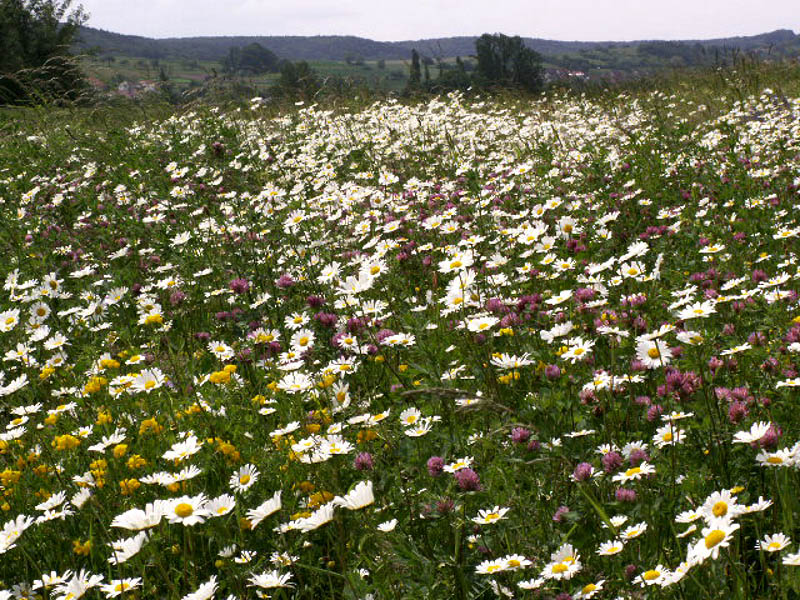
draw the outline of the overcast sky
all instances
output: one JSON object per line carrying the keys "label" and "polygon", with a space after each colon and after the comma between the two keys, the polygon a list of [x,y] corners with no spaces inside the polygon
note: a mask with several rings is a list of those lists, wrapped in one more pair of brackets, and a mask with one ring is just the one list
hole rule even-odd
{"label": "overcast sky", "polygon": [[760,33],[780,28],[800,30],[800,0],[404,0],[77,0],[90,14],[89,26],[121,33],[158,37],[245,35],[355,35],[376,40],[392,41],[500,32],[507,34],[550,39],[599,41],[649,39],[703,39]]}

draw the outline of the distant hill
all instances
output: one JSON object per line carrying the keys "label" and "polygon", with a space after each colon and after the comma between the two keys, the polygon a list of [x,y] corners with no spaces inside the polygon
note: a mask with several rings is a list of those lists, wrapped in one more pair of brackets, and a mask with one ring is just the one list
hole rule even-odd
{"label": "distant hill", "polygon": [[[325,60],[342,61],[355,56],[368,60],[398,60],[409,59],[412,48],[431,58],[447,58],[474,54],[476,36],[467,36],[392,42],[381,42],[353,36],[247,36],[172,38],[158,39],[114,33],[82,26],[76,48],[79,52],[91,48],[99,49],[100,54],[122,55],[156,59],[176,58],[213,61],[223,58],[231,47],[258,43],[276,53],[279,57],[294,60]],[[757,35],[703,40],[688,40],[676,42],[662,42],[655,40],[624,42],[607,41],[597,42],[559,41],[530,38],[523,38],[526,45],[547,57],[597,51],[607,51],[621,48],[635,49],[640,46],[665,48],[690,47],[700,52],[706,49],[753,51],[779,51],[786,48],[800,49],[800,37],[790,30],[782,29]]]}

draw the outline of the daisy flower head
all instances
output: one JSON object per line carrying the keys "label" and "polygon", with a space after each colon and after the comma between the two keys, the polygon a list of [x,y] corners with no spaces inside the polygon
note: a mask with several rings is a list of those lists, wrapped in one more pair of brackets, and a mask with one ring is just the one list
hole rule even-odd
{"label": "daisy flower head", "polygon": [[161,456],[166,460],[172,460],[176,462],[180,462],[193,455],[201,449],[202,443],[193,435],[188,435],[185,440],[173,444],[171,448]]}
{"label": "daisy flower head", "polygon": [[535,590],[541,587],[545,582],[545,578],[535,578],[537,579],[532,579],[521,581],[516,585],[521,589],[528,590]]}
{"label": "daisy flower head", "polygon": [[473,457],[463,457],[465,458],[460,458],[450,464],[444,465],[443,470],[448,473],[454,473],[459,470],[471,467],[473,462]]}
{"label": "daisy flower head", "polygon": [[759,496],[758,500],[752,504],[745,507],[742,514],[748,514],[756,512],[760,512],[764,511],[768,508],[773,505],[773,501],[769,499],[765,499],[761,496]]}
{"label": "daisy flower head", "polygon": [[680,513],[675,517],[675,521],[679,523],[684,523],[684,524],[693,522],[703,517],[703,513],[698,510],[688,510]]}
{"label": "daisy flower head", "polygon": [[636,357],[649,369],[656,369],[668,365],[672,357],[671,351],[666,342],[660,339],[642,339],[637,343],[636,350]]}
{"label": "daisy flower head", "polygon": [[717,312],[713,301],[705,301],[688,305],[681,309],[677,314],[677,318],[680,320],[688,320],[698,318],[706,318],[710,315]]}
{"label": "daisy flower head", "polygon": [[774,452],[761,451],[756,457],[756,461],[762,466],[767,467],[789,467],[796,463],[797,460],[796,453],[789,449],[781,449]]}
{"label": "daisy flower head", "polygon": [[236,504],[235,498],[227,493],[212,499],[206,504],[205,508],[211,517],[221,517],[231,512],[234,508]]}
{"label": "daisy flower head", "polygon": [[129,393],[139,393],[143,392],[147,394],[163,386],[166,381],[166,377],[158,367],[150,369],[145,369],[135,377],[128,388]]}
{"label": "daisy flower head", "polygon": [[579,591],[572,596],[576,600],[587,600],[595,596],[595,595],[603,590],[603,585],[606,580],[601,580],[587,584]]}
{"label": "daisy flower head", "polygon": [[404,410],[399,414],[399,419],[402,424],[406,426],[411,426],[417,423],[417,422],[421,417],[421,413],[419,409],[412,407]]}
{"label": "daisy flower head", "polygon": [[559,357],[563,360],[568,360],[572,365],[587,358],[591,353],[592,349],[596,342],[592,340],[584,340],[580,337],[573,338],[568,341],[569,346],[565,352]]}
{"label": "daisy flower head", "polygon": [[159,524],[164,515],[163,506],[163,501],[158,501],[155,503],[147,504],[144,510],[135,508],[124,512],[114,518],[111,523],[111,527],[121,528],[129,530],[138,531],[151,528]]}
{"label": "daisy flower head", "polygon": [[377,527],[379,531],[386,533],[393,531],[398,523],[397,519],[391,519],[391,520],[380,523]]}
{"label": "daisy flower head", "polygon": [[100,588],[104,593],[107,598],[113,598],[140,587],[142,579],[140,578],[126,578],[124,579],[116,579],[106,584],[102,584]]}
{"label": "daisy flower head", "polygon": [[685,431],[677,427],[671,423],[668,423],[658,428],[653,438],[653,442],[656,447],[660,449],[665,447],[679,444],[684,442],[685,438]]}
{"label": "daisy flower head", "polygon": [[313,347],[315,340],[315,333],[309,329],[300,329],[293,334],[290,341],[291,347],[298,353],[303,352]]}
{"label": "daisy flower head", "polygon": [[696,542],[695,546],[690,546],[688,554],[689,562],[695,564],[702,562],[708,558],[717,559],[721,549],[729,546],[733,534],[740,526],[727,517],[710,519],[707,526],[701,530],[702,538]]}
{"label": "daisy flower head", "polygon": [[544,579],[562,580],[560,579],[568,580],[581,570],[582,566],[580,562],[576,560],[574,561],[553,561],[547,565],[545,567],[540,574]]}
{"label": "daisy flower head", "polygon": [[224,342],[218,341],[213,341],[208,344],[208,350],[218,359],[222,361],[227,361],[234,357],[234,352],[232,348]]}
{"label": "daisy flower head", "polygon": [[507,570],[509,568],[505,560],[501,559],[490,559],[482,562],[476,566],[476,574],[492,575]]}
{"label": "daisy flower head", "polygon": [[637,538],[641,535],[647,530],[648,526],[646,522],[641,522],[634,525],[630,526],[626,528],[620,532],[620,538],[622,541],[626,541]]}
{"label": "daisy flower head", "polygon": [[258,479],[260,474],[254,465],[248,464],[239,468],[235,473],[231,475],[229,482],[230,487],[236,492],[243,493],[252,487]]}
{"label": "daisy flower head", "polygon": [[113,551],[112,556],[108,558],[108,562],[113,565],[118,565],[125,562],[140,551],[144,544],[148,539],[148,532],[142,531],[133,537],[120,539],[110,543]]}
{"label": "daisy flower head", "polygon": [[263,589],[282,588],[290,588],[294,587],[294,584],[288,582],[292,579],[292,574],[288,573],[280,574],[278,570],[273,570],[271,571],[267,571],[260,574],[254,574],[249,580],[251,587],[258,587]]}
{"label": "daisy flower head", "polygon": [[748,431],[740,431],[734,434],[733,443],[744,443],[749,444],[757,442],[763,438],[770,429],[771,425],[768,421],[764,421],[754,423]]}
{"label": "daisy flower head", "polygon": [[800,566],[800,552],[795,552],[797,553],[793,553],[785,555],[782,561],[782,564],[790,566]]}
{"label": "daisy flower head", "polygon": [[656,585],[663,585],[665,581],[667,581],[671,575],[669,570],[659,563],[655,568],[647,570],[640,574],[633,582],[637,583],[642,587]]}
{"label": "daisy flower head", "polygon": [[333,502],[338,506],[351,510],[357,510],[374,503],[373,485],[372,481],[361,481],[347,494],[341,497],[337,496]]}
{"label": "daisy flower head", "polygon": [[766,552],[778,552],[784,549],[791,543],[791,539],[781,532],[774,534],[765,536],[763,540],[756,542],[755,547],[756,550],[760,550]]}
{"label": "daisy flower head", "polygon": [[613,481],[618,482],[625,483],[629,481],[641,479],[643,476],[655,474],[656,468],[649,463],[643,462],[638,466],[632,467],[623,472],[618,473],[613,477]]}
{"label": "daisy flower head", "polygon": [[478,333],[490,330],[493,326],[499,322],[498,318],[490,316],[484,316],[480,317],[476,317],[472,318],[467,321],[467,329],[471,332]]}
{"label": "daisy flower head", "polygon": [[218,586],[217,585],[216,576],[212,576],[208,581],[201,584],[198,589],[184,596],[181,600],[210,600],[213,598]]}
{"label": "daisy flower head", "polygon": [[183,496],[170,501],[165,509],[164,514],[170,523],[175,524],[181,524],[185,526],[193,526],[204,522],[206,517],[210,516],[209,511],[206,509],[207,499],[203,493],[196,496]]}
{"label": "daisy flower head", "polygon": [[492,509],[482,509],[478,511],[478,515],[472,519],[473,522],[480,525],[493,524],[500,520],[504,519],[506,514],[511,509],[503,507],[496,506]]}
{"label": "daisy flower head", "polygon": [[731,519],[737,517],[742,511],[744,507],[740,504],[738,504],[736,496],[732,494],[729,490],[714,491],[704,502],[699,509],[705,520],[710,523],[713,519],[726,518]]}
{"label": "daisy flower head", "polygon": [[503,556],[501,560],[505,561],[507,569],[510,570],[514,570],[530,566],[532,562],[524,556],[515,554]]}
{"label": "daisy flower head", "polygon": [[612,540],[607,542],[603,542],[597,550],[597,554],[601,556],[612,556],[621,552],[625,547],[625,542],[618,540]]}
{"label": "daisy flower head", "polygon": [[699,332],[688,330],[679,332],[676,336],[677,340],[683,343],[696,346],[701,344],[705,341],[703,337]]}
{"label": "daisy flower head", "polygon": [[251,529],[253,529],[262,521],[282,508],[281,497],[281,491],[279,490],[273,494],[273,496],[254,509],[248,510],[247,515],[247,519],[249,520]]}

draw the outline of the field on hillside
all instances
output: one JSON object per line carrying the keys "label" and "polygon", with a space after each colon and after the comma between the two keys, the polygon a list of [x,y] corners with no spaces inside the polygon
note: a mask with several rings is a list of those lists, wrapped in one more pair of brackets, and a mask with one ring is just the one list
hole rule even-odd
{"label": "field on hillside", "polygon": [[718,72],[649,90],[520,98],[442,97],[408,105],[391,100],[354,109],[301,105],[279,113],[259,103],[228,109],[199,106],[167,116],[139,105],[127,112],[75,111],[3,113],[0,155],[0,285],[0,598],[306,599],[677,598],[795,598],[800,596],[800,302],[800,214],[800,74],[795,66],[767,74]]}
{"label": "field on hillside", "polygon": [[[200,88],[212,77],[249,87],[259,93],[268,94],[270,89],[279,79],[280,73],[268,73],[250,76],[238,75],[233,77],[223,74],[220,61],[210,61],[182,59],[161,59],[153,60],[140,57],[120,55],[105,55],[101,57],[82,56],[79,63],[85,74],[97,83],[113,91],[123,82],[158,81],[163,71],[167,83],[174,86],[175,90],[182,93]],[[324,85],[330,85],[327,80],[331,78],[340,78],[353,84],[363,85],[378,91],[401,91],[407,83],[410,61],[385,61],[382,69],[376,61],[366,61],[360,65],[331,60],[327,61],[309,61],[310,66]],[[438,75],[437,66],[430,69],[431,78],[435,79]]]}

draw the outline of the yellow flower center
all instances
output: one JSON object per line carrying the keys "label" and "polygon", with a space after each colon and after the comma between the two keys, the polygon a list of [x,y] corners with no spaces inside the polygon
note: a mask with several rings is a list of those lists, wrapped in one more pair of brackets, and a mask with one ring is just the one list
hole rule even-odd
{"label": "yellow flower center", "polygon": [[117,584],[114,589],[118,592],[123,592],[130,588],[130,584],[125,582],[120,582],[122,583]]}
{"label": "yellow flower center", "polygon": [[239,483],[242,485],[247,485],[251,480],[251,476],[248,474],[244,474],[239,477]]}
{"label": "yellow flower center", "polygon": [[563,563],[558,563],[552,566],[552,569],[551,569],[554,574],[559,574],[563,573],[568,570],[568,566],[562,562]]}
{"label": "yellow flower center", "polygon": [[585,351],[583,348],[576,348],[573,353],[574,355],[578,356],[582,355]]}
{"label": "yellow flower center", "polygon": [[494,564],[496,565],[491,565],[487,567],[487,571],[488,573],[492,573],[494,572],[502,569],[502,565],[498,565]]}
{"label": "yellow flower center", "polygon": [[634,467],[627,470],[626,469],[625,475],[626,477],[630,477],[634,475],[638,474],[642,471],[640,467]]}
{"label": "yellow flower center", "polygon": [[649,349],[648,348],[647,355],[652,359],[656,359],[660,357],[660,353],[657,347],[653,347]]}
{"label": "yellow flower center", "polygon": [[144,388],[149,390],[155,387],[156,383],[154,380],[149,380],[144,384]]}
{"label": "yellow flower center", "polygon": [[711,549],[720,543],[724,540],[726,535],[724,531],[718,529],[714,529],[705,538],[704,542],[707,549]]}
{"label": "yellow flower center", "polygon": [[491,521],[498,520],[500,517],[499,513],[493,512],[486,515],[485,520],[487,521]]}
{"label": "yellow flower center", "polygon": [[306,346],[309,342],[309,338],[306,336],[302,337],[298,340],[299,345],[304,346]]}
{"label": "yellow flower center", "polygon": [[665,442],[670,442],[673,440],[673,436],[671,432],[667,432],[662,436],[662,440]]}
{"label": "yellow flower center", "polygon": [[767,463],[772,464],[781,464],[783,463],[783,459],[779,456],[771,456],[767,459]]}
{"label": "yellow flower center", "polygon": [[656,579],[660,577],[661,575],[660,571],[656,570],[647,570],[643,575],[643,579],[647,581],[651,581]]}
{"label": "yellow flower center", "polygon": [[582,594],[586,594],[597,590],[597,586],[595,584],[591,583],[583,587],[581,591]]}
{"label": "yellow flower center", "polygon": [[772,542],[768,545],[767,549],[771,551],[775,551],[780,549],[781,544],[778,542]]}
{"label": "yellow flower center", "polygon": [[450,263],[450,268],[452,269],[456,269],[461,267],[462,266],[462,262],[459,260],[455,260]]}
{"label": "yellow flower center", "polygon": [[716,517],[721,517],[726,515],[728,511],[728,506],[726,502],[722,501],[719,501],[713,505],[712,510],[712,514]]}
{"label": "yellow flower center", "polygon": [[15,318],[13,317],[9,317],[5,320],[5,324],[8,325],[10,325],[14,323],[15,322]]}
{"label": "yellow flower center", "polygon": [[193,508],[190,504],[186,503],[180,503],[175,507],[174,511],[177,516],[181,518],[185,518],[191,516],[193,513]]}

